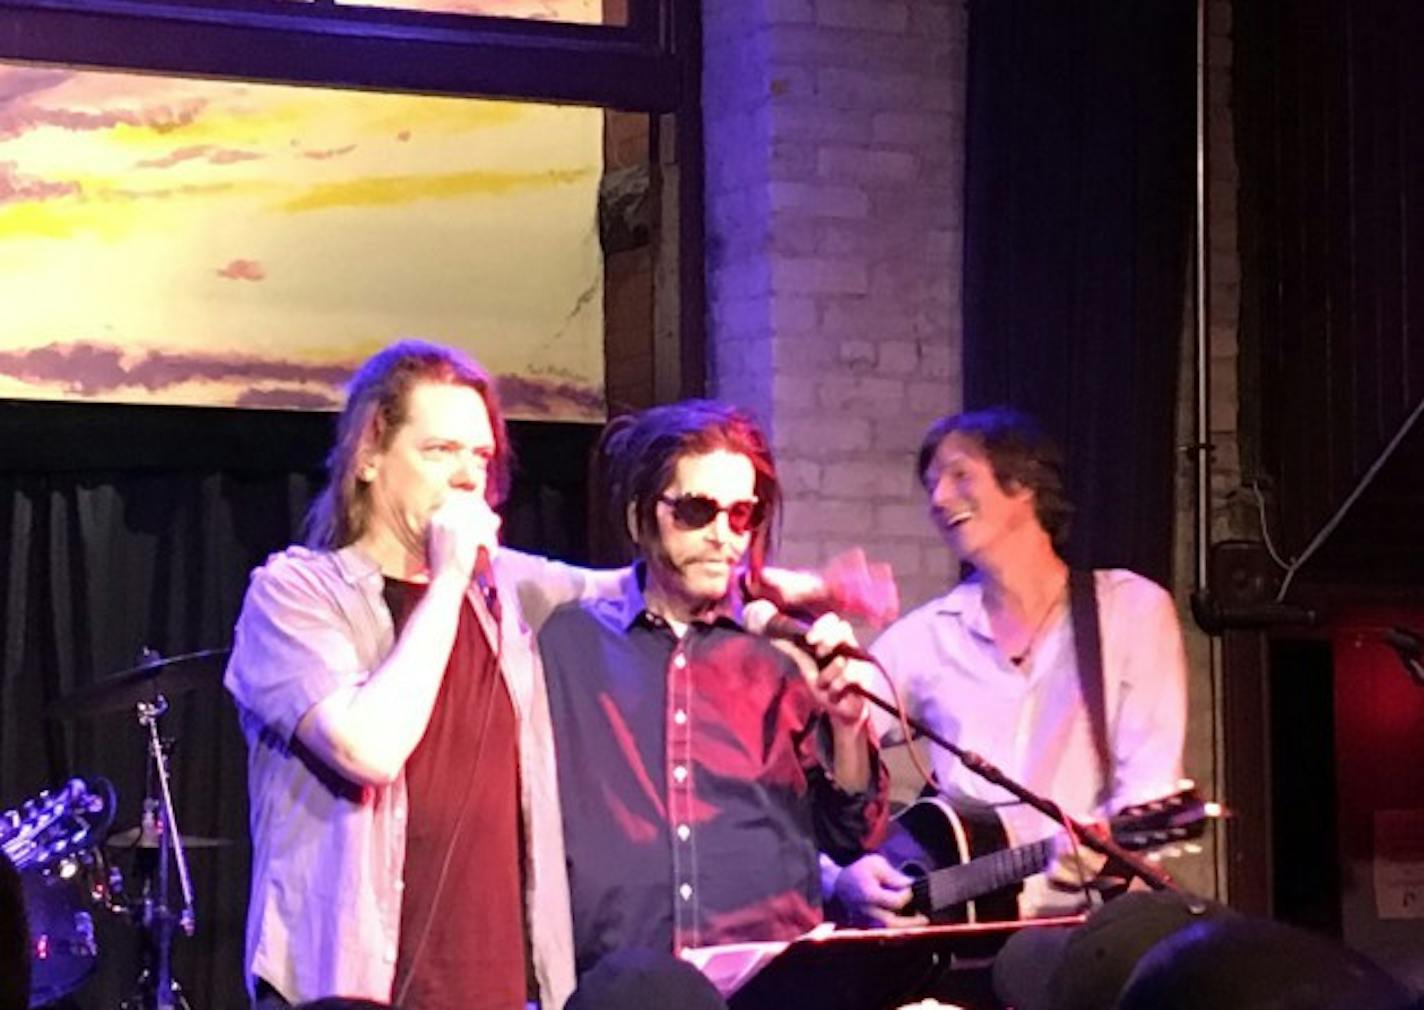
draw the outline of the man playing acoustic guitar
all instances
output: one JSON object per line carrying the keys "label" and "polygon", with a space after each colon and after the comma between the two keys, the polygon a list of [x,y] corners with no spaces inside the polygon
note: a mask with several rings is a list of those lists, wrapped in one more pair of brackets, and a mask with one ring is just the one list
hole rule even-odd
{"label": "man playing acoustic guitar", "polygon": [[[898,685],[909,715],[988,760],[1080,821],[1100,820],[1126,806],[1164,797],[1178,787],[1186,722],[1185,655],[1180,627],[1171,596],[1155,583],[1124,569],[1072,574],[1060,554],[1072,510],[1065,494],[1061,455],[1030,417],[1000,408],[940,418],[930,427],[918,454],[918,474],[929,497],[930,515],[956,557],[974,570],[965,581],[894,623],[870,648]],[[855,922],[913,926],[925,918],[905,913],[911,881],[880,854],[870,854],[840,871],[824,873],[823,887]],[[929,748],[937,784],[956,804],[997,812],[1014,845],[1046,838],[1060,826],[979,778],[949,754]],[[1069,859],[1063,858],[1045,875],[1028,880],[1018,908],[1024,917],[1075,911],[1084,901]],[[1086,648],[1074,631],[1095,606],[1101,650]],[[902,736],[896,720],[876,710],[875,727],[887,744]]]}

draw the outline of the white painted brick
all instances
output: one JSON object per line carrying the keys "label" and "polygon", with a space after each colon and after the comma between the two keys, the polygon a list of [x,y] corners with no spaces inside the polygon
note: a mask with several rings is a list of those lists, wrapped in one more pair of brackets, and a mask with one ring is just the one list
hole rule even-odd
{"label": "white painted brick", "polygon": [[861,294],[869,288],[865,264],[849,260],[842,260],[813,257],[772,257],[771,286],[773,291],[780,293],[838,293]]}
{"label": "white painted brick", "polygon": [[840,360],[850,371],[859,373],[867,371],[875,367],[878,355],[876,342],[870,340],[856,339],[840,341]]}
{"label": "white painted brick", "polygon": [[877,505],[874,510],[874,521],[877,527],[886,531],[893,536],[901,536],[911,534],[924,529],[927,525],[925,506],[920,503],[910,504]]}
{"label": "white painted brick", "polygon": [[871,518],[864,504],[860,502],[834,499],[820,495],[808,500],[791,500],[787,502],[784,524],[786,528],[795,529],[799,537],[834,535],[863,536],[869,529]]}
{"label": "white painted brick", "polygon": [[[813,0],[764,0],[763,16],[766,22],[772,24],[790,24],[812,23],[815,19],[815,8]],[[714,0],[713,6],[720,1]]]}
{"label": "white painted brick", "polygon": [[948,147],[957,139],[962,144],[962,119],[948,111],[933,113],[902,110],[874,112],[872,122],[872,138],[877,143],[908,146],[937,145]]}
{"label": "white painted brick", "polygon": [[822,465],[813,461],[794,457],[782,456],[776,464],[784,496],[818,493],[822,487]]}
{"label": "white painted brick", "polygon": [[870,213],[870,199],[863,190],[851,186],[795,182],[771,182],[767,188],[771,213],[790,211],[817,217],[865,219]]}
{"label": "white painted brick", "polygon": [[812,145],[800,140],[776,140],[770,146],[770,159],[767,169],[770,178],[779,181],[804,181],[815,177],[819,170],[819,154],[816,148]]}
{"label": "white painted brick", "polygon": [[819,330],[811,335],[784,335],[775,341],[775,345],[771,350],[771,361],[773,369],[779,374],[804,374],[820,379],[834,372],[839,366],[837,342],[826,338]]}
{"label": "white painted brick", "polygon": [[813,67],[835,67],[882,73],[913,73],[927,78],[944,74],[939,68],[954,50],[951,45],[915,35],[900,36],[855,30],[834,30],[821,26],[778,28],[769,39],[772,66],[789,65]]}
{"label": "white painted brick", "polygon": [[816,160],[817,172],[821,177],[834,182],[848,181],[873,184],[882,183],[906,183],[914,181],[918,177],[919,161],[916,156],[902,151],[879,150],[862,146],[821,145]]}
{"label": "white painted brick", "polygon": [[902,499],[916,491],[910,472],[912,468],[898,458],[888,458],[883,454],[876,454],[865,460],[851,460],[826,466],[827,484],[861,491],[857,496],[877,500]]}
{"label": "white painted brick", "polygon": [[780,102],[787,101],[801,103],[815,101],[818,93],[818,78],[813,69],[779,64],[770,73],[766,94],[767,98]]}
{"label": "white painted brick", "polygon": [[871,448],[871,426],[867,419],[855,417],[841,417],[833,424],[829,424],[823,419],[795,419],[777,427],[776,445],[778,450],[785,448],[806,456],[820,458],[829,452],[848,452],[865,450]]}
{"label": "white painted brick", "polygon": [[822,219],[802,218],[791,215],[782,215],[772,232],[768,250],[776,256],[807,257],[819,255],[835,257],[848,257],[851,251],[830,247],[826,244]]}
{"label": "white painted brick", "polygon": [[958,0],[917,0],[910,5],[911,27],[915,34],[944,39],[966,39],[968,32],[966,5]]}
{"label": "white painted brick", "polygon": [[909,13],[905,4],[884,0],[816,0],[816,20],[819,25],[831,28],[845,28],[876,32],[904,33],[909,24]]}
{"label": "white painted brick", "polygon": [[823,302],[820,329],[825,336],[846,339],[907,339],[913,337],[916,318],[915,308],[902,301],[880,298],[841,298]]}
{"label": "white painted brick", "polygon": [[821,381],[817,400],[823,408],[836,412],[843,411],[867,416],[894,411],[903,404],[906,396],[906,383],[899,379],[868,376],[849,378],[826,378]]}
{"label": "white painted brick", "polygon": [[768,109],[772,131],[778,139],[823,142],[869,143],[874,137],[870,113],[828,109],[816,103],[798,103],[788,99],[775,102]]}
{"label": "white painted brick", "polygon": [[813,298],[788,295],[780,295],[771,301],[769,308],[769,315],[773,336],[813,334],[817,333],[818,309],[816,302]]}
{"label": "white painted brick", "polygon": [[[889,453],[916,452],[931,422],[941,414],[950,412],[955,409],[955,402],[951,397],[950,406],[939,412],[918,414],[906,411],[894,416],[875,419],[873,445],[876,450]],[[912,471],[914,466],[908,465],[906,471]]]}
{"label": "white painted brick", "polygon": [[901,376],[922,374],[922,358],[919,345],[916,341],[891,340],[883,340],[879,343],[877,369],[878,374],[889,376]]}
{"label": "white painted brick", "polygon": [[[875,560],[883,561],[890,564],[895,575],[899,577],[927,574],[940,566],[936,564],[938,556],[947,553],[944,545],[935,537],[923,536],[916,539],[882,539],[875,549]],[[923,511],[919,520],[924,529],[929,530],[929,522]],[[899,531],[902,535],[907,531]]]}
{"label": "white painted brick", "polygon": [[929,90],[926,78],[913,74],[895,74],[831,67],[817,71],[816,84],[817,93],[827,105],[835,108],[881,110],[913,106],[925,99],[924,92]]}
{"label": "white painted brick", "polygon": [[921,414],[926,413],[937,414],[946,412],[950,406],[951,389],[946,381],[911,381],[906,384],[906,405],[910,411]]}
{"label": "white painted brick", "polygon": [[[709,318],[713,324],[715,392],[732,391],[765,412],[789,497],[780,560],[811,565],[854,543],[897,565],[897,582],[910,604],[943,590],[954,563],[925,518],[925,500],[913,473],[913,454],[930,419],[959,402],[959,276],[962,253],[963,124],[966,15],[962,0],[779,0],[760,12],[746,0],[716,0],[703,32],[712,45],[744,47],[704,61],[729,78],[710,82],[704,116],[708,145]],[[735,4],[744,26],[727,15],[723,2]]]}
{"label": "white painted brick", "polygon": [[800,417],[817,416],[820,409],[818,394],[820,383],[814,376],[794,374],[774,374],[772,386],[773,405],[779,416],[786,417],[796,416]]}
{"label": "white painted brick", "polygon": [[952,362],[951,347],[947,341],[919,340],[920,374],[926,378],[946,378],[955,373],[957,362]]}

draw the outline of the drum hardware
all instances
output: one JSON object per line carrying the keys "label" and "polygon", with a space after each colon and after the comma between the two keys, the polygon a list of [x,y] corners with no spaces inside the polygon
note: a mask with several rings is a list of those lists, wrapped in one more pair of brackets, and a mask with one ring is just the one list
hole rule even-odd
{"label": "drum hardware", "polygon": [[[113,817],[112,786],[109,790],[104,827],[83,837],[83,849],[69,862],[57,862],[56,881],[68,881],[85,871],[89,900],[136,926],[143,936],[142,962],[133,994],[120,1004],[120,1010],[189,1010],[190,1006],[172,972],[172,948],[176,928],[191,937],[198,927],[186,850],[230,844],[227,840],[181,835],[173,801],[168,753],[171,742],[160,735],[160,721],[170,707],[166,695],[178,695],[218,681],[229,649],[211,649],[163,659],[154,649],[142,649],[138,664],[63,697],[46,709],[47,716],[69,720],[131,710],[146,734],[146,783],[139,826],[110,835],[105,842],[112,849],[134,851],[133,872],[142,885],[131,894],[118,867],[107,862],[99,844]],[[43,995],[48,1002],[72,991],[92,974],[95,950],[91,917],[86,940],[82,919],[89,914],[80,907],[75,911],[72,935],[36,943],[31,965],[39,965],[40,954],[53,958],[55,950],[88,950],[88,969],[61,979]],[[37,903],[58,906],[61,894],[37,890]],[[176,870],[180,906],[175,908],[170,898],[171,872]],[[6,839],[6,816],[0,814],[0,839]],[[70,850],[78,848],[78,840],[69,841]]]}
{"label": "drum hardware", "polygon": [[96,847],[113,820],[115,801],[113,786],[105,779],[73,779],[57,790],[43,792],[16,808],[0,814],[0,847],[19,872],[30,932],[31,989],[29,1005],[36,1008],[70,994],[88,979],[97,967],[98,951],[90,905],[94,887],[86,895],[84,884],[104,862]]}
{"label": "drum hardware", "polygon": [[152,703],[162,696],[172,697],[219,682],[230,649],[223,648],[206,650],[164,658],[152,649],[143,648],[136,666],[96,681],[53,702],[45,709],[48,717],[67,720],[135,710],[134,706],[142,702]]}
{"label": "drum hardware", "polygon": [[[170,706],[161,692],[150,701],[138,701],[135,705],[136,720],[147,731],[148,773],[138,840],[139,857],[151,857],[135,916],[144,939],[143,963],[133,995],[120,1005],[120,1010],[188,1010],[189,1005],[177,980],[173,978],[171,962],[175,923],[189,937],[196,931],[196,912],[184,841],[179,830],[172,797],[171,780],[166,748],[159,732],[159,722]],[[182,905],[175,911],[170,902],[170,864],[176,868]],[[157,654],[145,649],[150,662],[162,664]]]}

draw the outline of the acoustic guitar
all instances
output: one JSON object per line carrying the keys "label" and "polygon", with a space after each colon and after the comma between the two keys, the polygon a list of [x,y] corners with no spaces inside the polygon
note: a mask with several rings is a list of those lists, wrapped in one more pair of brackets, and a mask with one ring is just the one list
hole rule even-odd
{"label": "acoustic guitar", "polygon": [[[1017,899],[1023,880],[1049,867],[1063,832],[1024,845],[1010,846],[1006,827],[992,807],[974,807],[936,796],[921,798],[896,816],[881,852],[891,864],[914,879],[908,913],[926,914],[934,923],[1009,921],[1018,917]],[[1128,807],[1108,822],[1112,837],[1121,847],[1139,852],[1201,837],[1209,820],[1222,814],[1220,805],[1202,800],[1193,786],[1162,799]]]}

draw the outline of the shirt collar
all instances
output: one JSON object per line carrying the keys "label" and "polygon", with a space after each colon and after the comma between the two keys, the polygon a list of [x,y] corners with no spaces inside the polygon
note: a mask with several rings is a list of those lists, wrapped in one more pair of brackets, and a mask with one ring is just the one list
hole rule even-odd
{"label": "shirt collar", "polygon": [[[615,596],[596,601],[594,605],[622,630],[627,631],[639,623],[661,625],[666,623],[648,610],[643,590],[646,580],[646,562],[640,559],[627,569],[620,580],[619,593]],[[700,619],[695,623],[710,624],[728,623],[743,629],[742,611],[744,602],[739,579],[728,596],[707,618]]]}
{"label": "shirt collar", "polygon": [[987,612],[984,607],[983,586],[977,575],[972,575],[957,584],[935,602],[934,608],[936,613],[955,617],[969,630],[982,637],[992,639],[993,635]]}
{"label": "shirt collar", "polygon": [[380,570],[376,562],[363,552],[354,543],[336,550],[335,557],[337,566],[346,582],[353,585],[366,579],[380,575]]}

